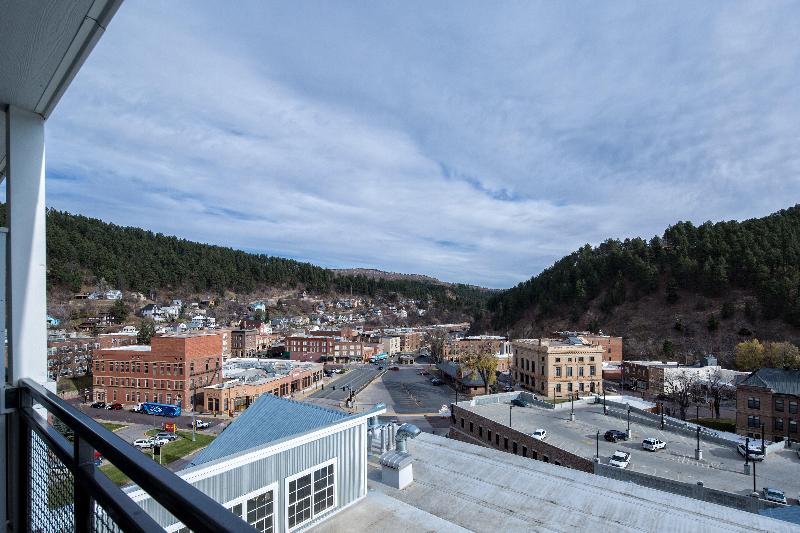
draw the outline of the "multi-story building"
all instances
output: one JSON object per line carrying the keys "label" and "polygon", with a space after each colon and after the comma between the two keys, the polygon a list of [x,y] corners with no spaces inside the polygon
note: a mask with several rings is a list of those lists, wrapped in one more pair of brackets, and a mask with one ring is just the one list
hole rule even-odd
{"label": "multi-story building", "polygon": [[47,343],[48,373],[51,379],[56,380],[60,377],[66,377],[91,373],[93,352],[99,347],[97,338],[92,336],[70,336],[62,332],[48,335]]}
{"label": "multi-story building", "polygon": [[130,331],[125,331],[113,333],[100,334],[97,338],[99,350],[121,346],[128,346],[137,344],[138,340],[138,331],[134,330],[128,330]]}
{"label": "multi-story building", "polygon": [[459,361],[462,355],[477,350],[483,352],[494,354],[498,359],[497,370],[503,372],[509,371],[512,360],[513,347],[512,343],[502,336],[481,335],[463,337],[463,338],[445,343],[444,350],[444,356],[446,360]]}
{"label": "multi-story building", "polygon": [[352,361],[364,361],[364,346],[363,342],[350,341],[340,337],[326,336],[303,335],[286,337],[285,343],[290,359],[313,362],[322,362],[329,361],[337,363],[346,363]]}
{"label": "multi-story building", "polygon": [[603,347],[603,361],[609,363],[622,363],[622,337],[617,337],[608,335],[601,333],[592,333],[587,331],[579,332],[562,331],[557,334],[564,339],[572,337],[578,337],[591,344]]}
{"label": "multi-story building", "polygon": [[94,401],[133,403],[150,401],[180,405],[184,408],[191,408],[193,391],[197,393],[195,400],[198,406],[203,405],[202,387],[221,382],[222,348],[219,334],[204,332],[172,334],[152,338],[150,345],[121,346],[98,350],[94,359]]}
{"label": "multi-story building", "polygon": [[709,380],[712,376],[722,382],[733,386],[737,376],[744,376],[748,373],[721,368],[713,356],[707,356],[695,365],[685,365],[670,361],[626,361],[622,364],[626,383],[641,391],[646,391],[653,395],[667,394],[671,392],[673,386],[678,383],[682,383],[688,380],[701,383]]}
{"label": "multi-story building", "polygon": [[401,344],[399,336],[382,336],[380,339],[380,343],[382,346],[384,352],[391,356],[399,352]]}
{"label": "multi-story building", "polygon": [[222,344],[222,354],[223,362],[230,358],[232,353],[232,328],[217,328],[213,331],[219,335],[220,335]]}
{"label": "multi-story building", "polygon": [[548,398],[568,398],[571,394],[602,393],[602,375],[603,347],[591,344],[578,337],[570,337],[565,339],[522,339],[513,341],[514,362],[513,367],[514,382],[526,389]]}
{"label": "multi-story building", "polygon": [[761,438],[763,429],[763,439],[777,442],[785,437],[795,441],[800,440],[798,433],[798,422],[800,415],[798,408],[800,404],[800,370],[791,370],[771,368],[761,368],[751,373],[736,386],[736,433],[753,438]]}
{"label": "multi-story building", "polygon": [[[268,351],[273,342],[277,337],[270,334],[262,333],[259,328],[254,328],[250,329],[236,329],[231,331],[231,357],[248,357]],[[269,328],[270,333],[272,328]]]}

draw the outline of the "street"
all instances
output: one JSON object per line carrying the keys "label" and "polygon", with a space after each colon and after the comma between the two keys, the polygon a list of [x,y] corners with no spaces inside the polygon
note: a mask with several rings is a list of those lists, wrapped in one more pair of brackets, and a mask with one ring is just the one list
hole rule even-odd
{"label": "street", "polygon": [[346,373],[337,377],[326,384],[324,389],[319,389],[306,397],[310,398],[323,399],[334,401],[343,401],[347,399],[350,390],[357,391],[375,378],[380,372],[379,365],[366,364],[349,367]]}
{"label": "street", "polygon": [[385,403],[387,411],[385,419],[413,423],[425,431],[442,435],[447,434],[448,418],[440,419],[438,413],[443,405],[447,406],[455,400],[455,392],[447,385],[435,386],[430,383],[431,375],[419,375],[420,371],[428,369],[427,365],[401,365],[399,371],[387,371],[363,390],[356,398],[356,405],[359,411],[370,408],[377,403]]}

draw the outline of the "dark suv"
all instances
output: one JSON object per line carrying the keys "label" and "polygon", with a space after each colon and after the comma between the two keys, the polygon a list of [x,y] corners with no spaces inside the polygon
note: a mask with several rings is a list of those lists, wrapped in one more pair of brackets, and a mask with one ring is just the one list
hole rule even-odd
{"label": "dark suv", "polygon": [[626,433],[618,430],[608,430],[604,436],[604,440],[615,443],[621,440],[627,440],[627,436]]}

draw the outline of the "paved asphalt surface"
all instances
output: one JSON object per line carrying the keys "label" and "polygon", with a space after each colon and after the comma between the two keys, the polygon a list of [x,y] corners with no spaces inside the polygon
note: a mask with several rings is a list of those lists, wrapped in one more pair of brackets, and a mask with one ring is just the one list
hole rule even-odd
{"label": "paved asphalt surface", "polygon": [[[574,423],[569,421],[569,409],[546,410],[534,407],[514,408],[511,414],[513,428],[528,433],[540,427],[548,431],[548,443],[580,456],[591,459],[596,453],[596,431],[600,431],[600,458],[605,464],[616,449],[631,452],[630,470],[691,483],[702,481],[707,486],[741,494],[749,494],[753,489],[752,476],[743,475],[743,458],[731,447],[701,441],[704,458],[698,462],[694,457],[696,438],[631,422],[633,437],[630,441],[606,442],[603,438],[604,431],[611,429],[626,430],[626,420],[603,414],[601,405],[580,407],[576,406]],[[782,450],[772,453],[757,465],[757,489],[767,486],[787,491],[787,496],[796,497],[800,487],[797,481],[797,473],[800,469],[800,462],[794,450]],[[509,403],[480,406],[473,408],[478,413],[504,425],[509,424]],[[649,437],[655,437],[666,442],[668,447],[657,452],[642,450],[641,441]]]}
{"label": "paved asphalt surface", "polygon": [[447,418],[441,419],[437,413],[443,405],[448,405],[455,400],[455,391],[446,385],[435,386],[430,383],[431,375],[419,375],[422,370],[428,371],[428,365],[401,365],[399,371],[387,371],[380,378],[375,380],[356,397],[358,411],[367,410],[377,403],[385,403],[387,410],[384,420],[397,420],[402,423],[408,422],[415,424],[424,431],[441,435],[446,434],[449,422]]}
{"label": "paved asphalt surface", "polygon": [[381,373],[378,365],[367,364],[365,365],[356,365],[350,366],[345,374],[335,375],[337,378],[325,384],[325,389],[319,389],[313,393],[308,395],[309,398],[325,399],[335,401],[343,401],[348,397],[350,389],[357,391],[367,385]]}

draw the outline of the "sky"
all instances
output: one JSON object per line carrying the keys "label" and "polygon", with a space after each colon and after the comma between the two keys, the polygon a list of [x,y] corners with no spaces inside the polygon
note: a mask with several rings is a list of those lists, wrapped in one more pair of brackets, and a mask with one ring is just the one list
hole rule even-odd
{"label": "sky", "polygon": [[47,123],[47,195],[51,207],[199,241],[308,261],[333,268],[363,267],[431,275],[447,281],[503,288],[522,282],[585,243],[596,245],[608,238],[652,237],[679,220],[699,222],[759,217],[800,202],[800,48],[797,44],[798,2],[570,2],[368,1],[230,2],[126,1]]}

